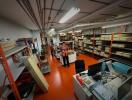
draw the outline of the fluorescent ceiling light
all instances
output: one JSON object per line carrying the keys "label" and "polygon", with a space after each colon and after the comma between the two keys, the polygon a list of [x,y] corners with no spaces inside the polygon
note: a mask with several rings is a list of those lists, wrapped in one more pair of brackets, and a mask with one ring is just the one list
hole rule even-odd
{"label": "fluorescent ceiling light", "polygon": [[129,22],[125,23],[115,24],[110,25],[102,26],[102,28],[107,28],[116,27],[124,25],[127,25],[131,23]]}
{"label": "fluorescent ceiling light", "polygon": [[59,20],[59,23],[64,23],[77,14],[80,10],[80,8],[77,8],[73,7]]}

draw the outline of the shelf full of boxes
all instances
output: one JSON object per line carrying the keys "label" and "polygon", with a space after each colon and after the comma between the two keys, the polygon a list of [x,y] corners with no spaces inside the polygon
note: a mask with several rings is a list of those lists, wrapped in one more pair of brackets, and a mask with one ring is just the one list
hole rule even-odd
{"label": "shelf full of boxes", "polygon": [[131,46],[132,40],[132,33],[125,32],[119,33],[114,32],[112,33],[105,33],[97,32],[99,33],[92,31],[87,31],[85,32],[84,30],[83,37],[84,35],[83,40],[83,50],[86,52],[91,53],[98,56],[105,58],[107,58],[111,57],[116,59],[125,60],[130,63],[132,60],[132,44]]}
{"label": "shelf full of boxes", "polygon": [[[0,72],[1,79],[0,82],[0,99],[7,99],[10,93],[11,95],[12,91],[15,95],[16,99],[20,100],[21,99],[20,94],[18,91],[18,87],[19,87],[17,83],[19,82],[17,81],[22,74],[23,70],[24,72],[25,67],[24,62],[20,61],[23,60],[20,58],[24,55],[28,56],[26,55],[28,54],[29,56],[29,50],[28,46],[24,45],[27,43],[24,41],[22,42],[25,42],[20,45],[21,44],[17,44],[15,40],[1,40],[0,45],[0,67],[1,65]],[[30,95],[31,98],[29,99],[33,98],[33,95]],[[23,95],[27,96],[25,94],[21,94],[21,96]],[[32,89],[34,89],[30,87],[30,91]]]}

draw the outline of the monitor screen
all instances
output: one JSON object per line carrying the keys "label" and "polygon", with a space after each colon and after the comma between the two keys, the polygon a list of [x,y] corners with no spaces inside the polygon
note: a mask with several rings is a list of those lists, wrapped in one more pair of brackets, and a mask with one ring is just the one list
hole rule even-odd
{"label": "monitor screen", "polygon": [[97,73],[101,71],[101,67],[102,63],[99,63],[92,65],[88,67],[88,74],[89,76],[93,76]]}
{"label": "monitor screen", "polygon": [[[93,64],[93,65],[88,66],[88,76],[94,76],[97,73],[103,70],[103,71],[109,71],[108,66],[106,64],[104,65],[104,63],[103,62],[100,62],[101,63]],[[104,67],[105,66],[105,67]]]}

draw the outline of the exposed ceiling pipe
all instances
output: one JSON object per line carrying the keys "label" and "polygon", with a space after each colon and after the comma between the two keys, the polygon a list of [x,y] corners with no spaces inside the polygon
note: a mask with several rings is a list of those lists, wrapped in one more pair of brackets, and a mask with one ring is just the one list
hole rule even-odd
{"label": "exposed ceiling pipe", "polygon": [[90,1],[102,4],[109,5],[110,3],[105,2],[96,0],[88,0]]}
{"label": "exposed ceiling pipe", "polygon": [[72,27],[64,29],[65,30],[61,30],[58,32],[63,32],[70,31],[74,29],[87,29],[101,27],[103,25],[117,24],[125,23],[129,22],[132,23],[132,16],[125,18],[111,21],[102,22],[90,23],[84,24],[76,25]]}
{"label": "exposed ceiling pipe", "polygon": [[97,16],[98,14],[106,9],[111,8],[114,6],[116,6],[120,4],[122,2],[126,0],[116,0],[114,1],[108,5],[106,5],[106,6],[99,9],[93,12],[92,13],[78,19],[71,24],[66,26],[67,27],[73,26],[74,25],[80,22],[81,21],[89,18],[89,19],[93,17],[93,16]]}
{"label": "exposed ceiling pipe", "polygon": [[39,16],[42,29],[43,29],[43,20],[42,22],[43,18],[42,20],[43,12],[41,10],[41,5],[40,0],[36,0],[37,7]]}
{"label": "exposed ceiling pipe", "polygon": [[31,15],[28,13],[27,8],[26,10],[22,4],[21,4],[20,0],[17,0],[18,3],[21,7],[31,20],[32,22],[36,24],[33,19]]}
{"label": "exposed ceiling pipe", "polygon": [[[54,2],[54,0],[52,0],[51,7],[48,18],[48,22],[49,24],[49,22],[51,19],[51,14]],[[48,23],[47,25],[48,27]]]}
{"label": "exposed ceiling pipe", "polygon": [[53,23],[57,16],[59,15],[60,11],[62,11],[62,9],[66,0],[63,0],[63,1],[59,9],[56,14],[51,23]]}
{"label": "exposed ceiling pipe", "polygon": [[33,18],[37,25],[39,24],[36,22],[34,14],[33,15],[32,10],[30,6],[31,6],[29,1],[27,0],[22,0],[22,2],[28,11],[29,13]]}
{"label": "exposed ceiling pipe", "polygon": [[45,28],[46,24],[45,22],[46,16],[46,0],[44,0],[44,4],[42,5],[44,5],[43,9],[44,7],[43,12],[44,12],[43,15],[44,13],[43,19],[44,23],[43,21],[44,31],[45,33]]}
{"label": "exposed ceiling pipe", "polygon": [[35,21],[35,23],[42,32],[41,27],[42,26],[40,26],[38,21],[36,17],[30,2],[28,1],[30,0],[16,0],[21,7],[24,11],[29,17],[34,24]]}
{"label": "exposed ceiling pipe", "polygon": [[41,29],[42,31],[41,26],[38,21],[36,17],[33,9],[30,2],[28,1],[30,0],[26,0],[27,2],[27,8],[28,6],[30,10],[28,10],[32,12],[31,13],[38,26],[40,29],[40,31]]}
{"label": "exposed ceiling pipe", "polygon": [[130,10],[132,10],[132,7],[128,7],[120,5],[119,7]]}

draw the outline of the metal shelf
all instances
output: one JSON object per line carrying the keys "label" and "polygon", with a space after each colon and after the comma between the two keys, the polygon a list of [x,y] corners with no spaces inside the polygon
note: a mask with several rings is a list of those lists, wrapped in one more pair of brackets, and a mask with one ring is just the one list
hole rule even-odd
{"label": "metal shelf", "polygon": [[131,57],[128,57],[124,56],[114,53],[112,53],[112,55],[118,56],[126,58],[131,59]]}
{"label": "metal shelf", "polygon": [[113,48],[122,49],[123,50],[132,51],[132,49],[128,48],[124,48],[118,47],[111,47]]}
{"label": "metal shelf", "polygon": [[[10,67],[10,69],[12,73],[14,80],[15,81],[16,81],[22,72],[25,68],[25,66],[20,66],[22,67],[13,66],[15,67]],[[3,69],[0,73],[0,76],[3,77],[5,76],[5,73]],[[5,84],[5,85],[9,85],[9,83],[8,79],[6,79]]]}
{"label": "metal shelf", "polygon": [[22,50],[28,46],[17,46],[5,52],[5,56],[8,58],[12,55],[17,53],[21,51]]}
{"label": "metal shelf", "polygon": [[85,42],[83,43],[85,44],[94,45],[91,43],[92,44]]}
{"label": "metal shelf", "polygon": [[[122,40],[113,40],[113,42],[123,42],[128,43],[132,43],[132,41]],[[110,42],[112,40],[108,40],[98,39],[92,39],[90,40],[102,41],[106,41]]]}
{"label": "metal shelf", "polygon": [[[131,60],[127,58],[128,59],[124,59],[124,56],[114,55],[116,56],[112,56],[111,58],[123,63],[124,63],[131,66],[132,65],[132,61]],[[122,57],[123,57],[123,58],[122,59]]]}

